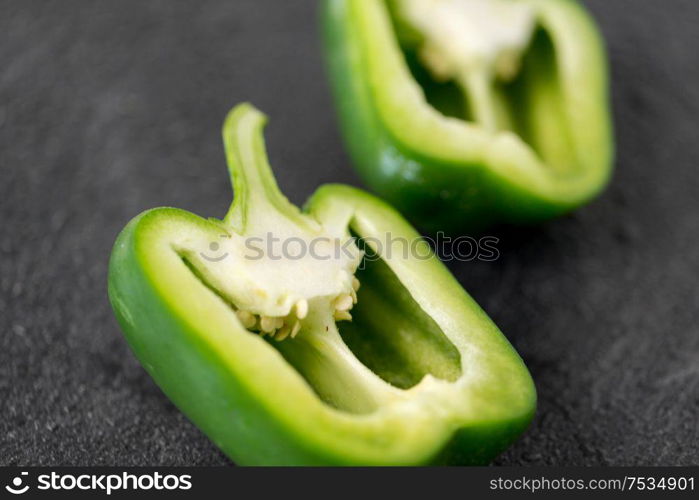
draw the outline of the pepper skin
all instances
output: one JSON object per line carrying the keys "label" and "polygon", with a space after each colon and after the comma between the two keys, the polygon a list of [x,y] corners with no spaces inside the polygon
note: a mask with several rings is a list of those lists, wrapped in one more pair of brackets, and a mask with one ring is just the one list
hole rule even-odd
{"label": "pepper skin", "polygon": [[457,85],[454,80],[438,81],[425,65],[420,55],[421,44],[394,12],[400,0],[323,0],[323,28],[328,68],[344,139],[354,165],[367,184],[421,228],[429,232],[480,231],[494,223],[530,224],[564,214],[594,198],[608,182],[613,164],[613,134],[609,108],[607,64],[603,42],[591,18],[575,0],[511,0],[532,12],[534,27],[519,61],[508,63],[509,81],[498,81],[486,67],[481,73],[464,68],[460,80],[467,85]]}
{"label": "pepper skin", "polygon": [[[246,465],[357,465],[486,464],[507,447],[529,424],[535,408],[535,389],[525,365],[500,331],[467,294],[411,226],[394,209],[366,192],[342,185],[326,185],[317,190],[302,213],[279,192],[266,157],[262,133],[266,117],[246,103],[230,112],[223,131],[235,194],[231,210],[223,220],[205,219],[176,208],[157,208],[139,215],[126,226],[115,244],[109,267],[109,296],[118,321],[137,358],[170,399],[236,463]],[[243,238],[268,231],[283,235],[318,235],[354,245],[346,260],[321,262],[282,260],[247,261],[235,254]],[[417,242],[414,253],[404,254],[402,241]],[[301,325],[294,336],[288,326],[297,322]],[[275,266],[267,276],[266,266]],[[363,240],[349,239],[352,233]]]}

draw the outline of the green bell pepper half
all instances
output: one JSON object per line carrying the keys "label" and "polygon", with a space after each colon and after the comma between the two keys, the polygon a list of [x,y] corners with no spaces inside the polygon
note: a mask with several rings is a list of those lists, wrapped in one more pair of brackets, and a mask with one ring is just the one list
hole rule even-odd
{"label": "green bell pepper half", "polygon": [[[494,223],[523,224],[534,223],[569,212],[595,197],[609,181],[613,160],[613,134],[609,107],[607,63],[603,42],[591,17],[575,0],[497,0],[506,15],[512,7],[530,11],[532,31],[521,38],[520,47],[501,49],[500,72],[486,63],[446,66],[443,45],[465,35],[466,50],[485,42],[483,61],[496,52],[498,40],[520,36],[490,18],[470,26],[482,30],[468,38],[470,31],[454,29],[450,18],[427,18],[418,10],[419,28],[401,16],[401,9],[422,0],[323,0],[323,31],[328,69],[343,134],[352,161],[367,184],[420,227],[430,232],[479,231]],[[494,0],[440,0],[466,9],[471,1],[478,8]],[[451,38],[439,40],[441,26],[429,23],[449,23]],[[429,36],[437,37],[430,46],[425,44]]]}
{"label": "green bell pepper half", "polygon": [[[245,465],[355,465],[486,464],[512,443],[527,427],[535,410],[535,388],[525,365],[500,331],[458,283],[409,223],[388,204],[356,188],[329,184],[317,189],[302,213],[279,192],[267,159],[262,135],[266,117],[246,103],[231,111],[222,130],[236,199],[224,220],[205,219],[176,208],[156,208],[133,218],[117,239],[109,265],[109,297],[116,316],[135,355],[165,393],[234,462]],[[353,245],[348,258],[319,262],[288,258],[253,261],[236,253],[244,239],[269,231],[282,237],[325,237]],[[402,242],[418,242],[414,252],[404,253]],[[345,303],[346,295],[356,295],[353,307]],[[290,334],[290,323],[301,325],[299,330]]]}

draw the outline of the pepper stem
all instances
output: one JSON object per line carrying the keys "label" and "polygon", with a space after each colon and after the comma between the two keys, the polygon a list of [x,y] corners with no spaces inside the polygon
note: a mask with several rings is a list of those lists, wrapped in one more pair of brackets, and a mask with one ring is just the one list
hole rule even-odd
{"label": "pepper stem", "polygon": [[265,115],[249,103],[243,103],[232,109],[226,118],[223,129],[223,138],[228,166],[234,193],[234,199],[224,221],[240,234],[244,233],[249,226],[250,220],[257,215],[275,212],[293,220],[303,223],[299,209],[288,201],[279,189],[268,160],[263,133],[267,120]]}

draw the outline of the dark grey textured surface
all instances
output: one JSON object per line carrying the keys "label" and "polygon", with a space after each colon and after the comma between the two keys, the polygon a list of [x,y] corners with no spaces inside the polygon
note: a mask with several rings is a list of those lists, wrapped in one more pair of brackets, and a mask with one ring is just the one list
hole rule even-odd
{"label": "dark grey textured surface", "polygon": [[[250,99],[272,117],[267,141],[282,189],[300,203],[322,182],[337,181],[359,185],[340,144],[320,59],[314,1],[247,0],[131,2],[0,2],[0,253],[0,464],[224,464],[228,461],[166,399],[132,357],[113,318],[106,297],[106,267],[112,241],[124,224],[141,210],[158,205],[178,206],[205,215],[223,215],[230,198],[218,129],[229,106]],[[699,299],[695,285],[699,272],[699,67],[697,63],[699,12],[697,1],[597,0],[589,2],[609,41],[613,70],[619,165],[611,188],[598,200],[576,214],[532,230],[500,231],[502,258],[496,262],[452,266],[461,282],[493,317],[524,357],[537,383],[541,403],[535,423],[522,440],[496,462],[502,464],[697,464],[699,460]]]}

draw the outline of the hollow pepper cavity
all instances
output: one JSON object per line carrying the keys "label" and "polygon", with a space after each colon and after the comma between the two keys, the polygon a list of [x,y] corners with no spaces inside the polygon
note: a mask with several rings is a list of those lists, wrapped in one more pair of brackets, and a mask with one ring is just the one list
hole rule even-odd
{"label": "hollow pepper cavity", "polygon": [[602,40],[591,17],[575,0],[323,0],[324,38],[330,75],[343,133],[353,163],[368,184],[424,230],[453,232],[482,229],[493,223],[531,223],[567,213],[596,196],[608,182],[613,160],[613,135],[608,100],[607,62]]}
{"label": "hollow pepper cavity", "polygon": [[[128,342],[141,363],[172,401],[236,463],[266,465],[411,465],[431,463],[483,464],[507,447],[528,425],[535,409],[535,389],[526,367],[504,336],[432,253],[430,247],[393,208],[365,192],[343,185],[327,185],[318,189],[301,212],[280,193],[267,160],[263,136],[265,116],[245,103],[231,111],[222,130],[236,199],[223,220],[205,219],[176,208],[158,208],[139,215],[126,226],[115,244],[109,267],[109,297]],[[406,241],[414,249],[406,254]]]}

